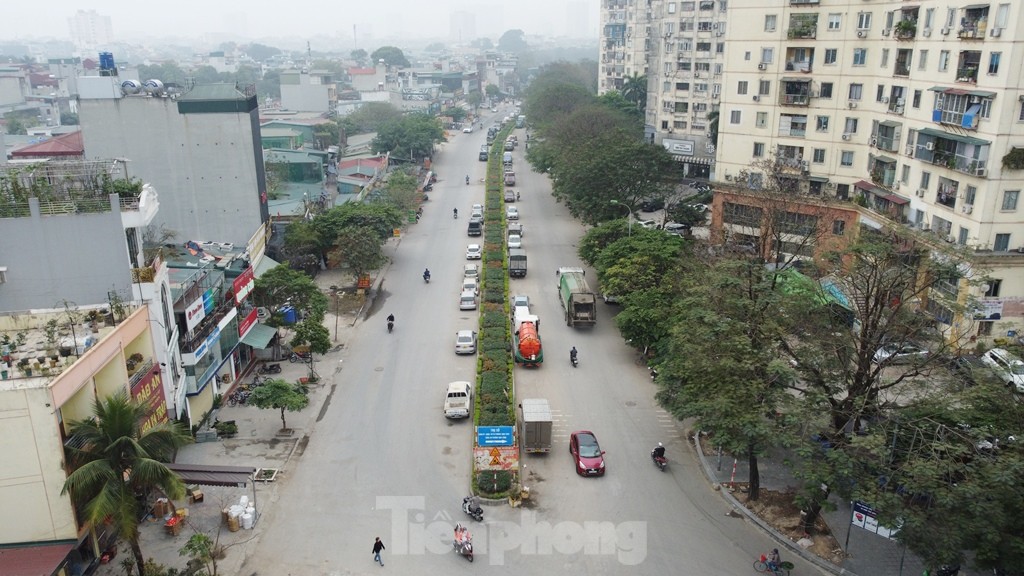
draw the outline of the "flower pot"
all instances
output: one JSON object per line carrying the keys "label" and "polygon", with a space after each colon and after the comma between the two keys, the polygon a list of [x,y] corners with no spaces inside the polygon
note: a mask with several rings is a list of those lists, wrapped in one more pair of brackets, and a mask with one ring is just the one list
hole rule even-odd
{"label": "flower pot", "polygon": [[8,374],[9,374],[8,370],[0,370],[0,379],[5,380],[9,379],[8,378]]}

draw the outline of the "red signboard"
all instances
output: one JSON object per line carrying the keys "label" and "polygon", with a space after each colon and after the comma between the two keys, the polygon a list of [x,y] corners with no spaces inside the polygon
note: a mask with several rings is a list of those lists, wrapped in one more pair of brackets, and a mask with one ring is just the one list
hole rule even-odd
{"label": "red signboard", "polygon": [[255,281],[253,268],[249,267],[240,274],[233,282],[233,289],[235,296],[235,300],[237,304],[241,304],[254,288]]}
{"label": "red signboard", "polygon": [[142,379],[131,388],[132,399],[138,404],[146,407],[145,416],[140,424],[140,432],[145,432],[157,424],[169,422],[165,399],[161,373],[159,369],[150,369]]}
{"label": "red signboard", "polygon": [[254,307],[246,317],[239,322],[239,336],[240,338],[244,337],[249,330],[257,323],[257,311]]}

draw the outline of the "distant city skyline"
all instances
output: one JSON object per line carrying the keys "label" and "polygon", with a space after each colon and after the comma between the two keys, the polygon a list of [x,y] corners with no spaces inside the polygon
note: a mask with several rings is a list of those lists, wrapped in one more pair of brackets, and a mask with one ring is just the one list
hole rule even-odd
{"label": "distant city skyline", "polygon": [[401,0],[369,10],[363,0],[341,0],[326,11],[323,6],[310,3],[290,4],[283,10],[281,4],[264,0],[250,0],[243,11],[199,0],[180,0],[176,2],[139,4],[125,0],[94,0],[87,5],[75,0],[52,0],[44,5],[20,2],[5,6],[0,24],[0,41],[53,39],[73,40],[69,24],[79,11],[92,12],[110,19],[113,41],[120,42],[169,37],[178,38],[207,38],[220,35],[248,40],[326,36],[349,41],[362,48],[370,47],[362,42],[378,38],[438,39],[444,41],[458,41],[452,30],[455,15],[461,13],[460,22],[464,25],[470,22],[473,38],[461,38],[467,43],[478,37],[496,38],[509,29],[521,29],[528,35],[597,38],[598,3],[578,0],[518,0],[512,4],[489,0],[437,0],[429,3]]}

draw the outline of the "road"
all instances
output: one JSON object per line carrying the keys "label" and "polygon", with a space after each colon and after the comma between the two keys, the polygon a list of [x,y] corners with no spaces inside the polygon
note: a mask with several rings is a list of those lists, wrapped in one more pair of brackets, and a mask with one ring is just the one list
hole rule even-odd
{"label": "road", "polygon": [[[550,455],[525,457],[525,482],[533,492],[530,508],[485,507],[485,522],[476,524],[460,511],[461,497],[470,491],[472,422],[444,420],[441,410],[445,385],[452,380],[475,380],[475,358],[453,354],[455,331],[478,326],[478,313],[457,310],[466,243],[465,225],[471,204],[483,202],[485,164],[476,159],[486,131],[454,135],[434,159],[439,178],[420,223],[409,227],[386,274],[382,294],[344,353],[342,368],[334,377],[334,390],[301,457],[294,461],[276,502],[266,509],[259,545],[244,563],[241,574],[366,574],[379,571],[370,553],[375,535],[386,543],[385,568],[405,574],[482,573],[549,574],[656,574],[731,575],[752,573],[751,563],[759,553],[772,547],[771,541],[746,521],[728,516],[728,507],[706,482],[686,446],[682,428],[653,403],[654,386],[613,327],[614,308],[601,307],[595,329],[572,329],[563,324],[554,271],[560,266],[580,264],[575,244],[583,230],[552,197],[546,177],[530,172],[523,158],[523,130],[515,154],[525,246],[529,256],[529,276],[511,281],[511,292],[526,294],[540,320],[546,363],[537,369],[514,371],[518,397],[548,397],[556,417],[554,447]],[[607,475],[603,478],[578,478],[568,452],[568,432],[584,428],[594,431],[606,451]],[[473,565],[454,555],[450,546],[452,524],[469,520],[478,557]],[[663,474],[653,466],[647,453],[659,440],[667,444],[670,469]],[[567,350],[578,347],[580,367],[570,367]],[[384,317],[396,315],[395,333],[387,334]],[[431,268],[432,282],[426,286],[420,277],[424,267]],[[797,574],[817,573],[798,563]],[[453,206],[465,216],[452,220]]]}

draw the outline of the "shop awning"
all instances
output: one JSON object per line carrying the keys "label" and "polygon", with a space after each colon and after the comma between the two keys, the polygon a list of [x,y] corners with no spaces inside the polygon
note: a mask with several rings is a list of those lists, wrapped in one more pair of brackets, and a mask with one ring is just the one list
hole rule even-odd
{"label": "shop awning", "polygon": [[245,487],[252,480],[252,476],[256,471],[256,467],[220,466],[197,464],[172,463],[165,466],[177,474],[185,484],[193,484],[211,486],[226,486]]}
{"label": "shop awning", "polygon": [[783,77],[781,80],[784,82],[809,82],[812,80],[808,77]]}
{"label": "shop awning", "polygon": [[710,165],[714,164],[714,158],[708,157],[673,155],[673,159],[678,162],[702,165]]}
{"label": "shop awning", "polygon": [[0,564],[3,576],[48,576],[56,572],[64,563],[68,555],[76,547],[76,542],[61,541],[41,543],[34,545],[23,545],[14,547],[0,548]]}
{"label": "shop awning", "polygon": [[881,126],[890,127],[898,127],[902,124],[900,122],[891,120],[886,120],[879,122],[880,127]]}
{"label": "shop awning", "polygon": [[808,177],[808,180],[814,182],[825,183],[829,182],[829,177],[813,176],[813,175]]}
{"label": "shop awning", "polygon": [[266,349],[274,337],[277,333],[277,328],[258,323],[255,323],[241,339],[240,343],[248,345],[256,349]]}
{"label": "shop awning", "polygon": [[921,134],[933,137],[946,139],[973,145],[987,145],[992,144],[988,141],[977,138],[947,132],[930,128],[925,128],[918,131]]}
{"label": "shop awning", "polygon": [[893,194],[881,194],[880,197],[892,203],[900,205],[909,203],[909,199],[904,198],[900,196]]}
{"label": "shop awning", "polygon": [[889,164],[896,163],[896,159],[888,156],[882,155],[875,156],[875,160],[881,162]]}
{"label": "shop awning", "polygon": [[269,257],[264,255],[260,261],[256,266],[254,270],[254,278],[260,278],[265,273],[271,269],[280,265],[279,263]]}
{"label": "shop awning", "polygon": [[868,181],[860,180],[854,184],[854,187],[867,191],[873,191],[877,189],[876,185]]}
{"label": "shop awning", "polygon": [[964,95],[970,95],[985,98],[995,98],[996,93],[988,91],[978,90],[974,90],[936,85],[930,88],[929,91],[937,92],[945,94]]}

